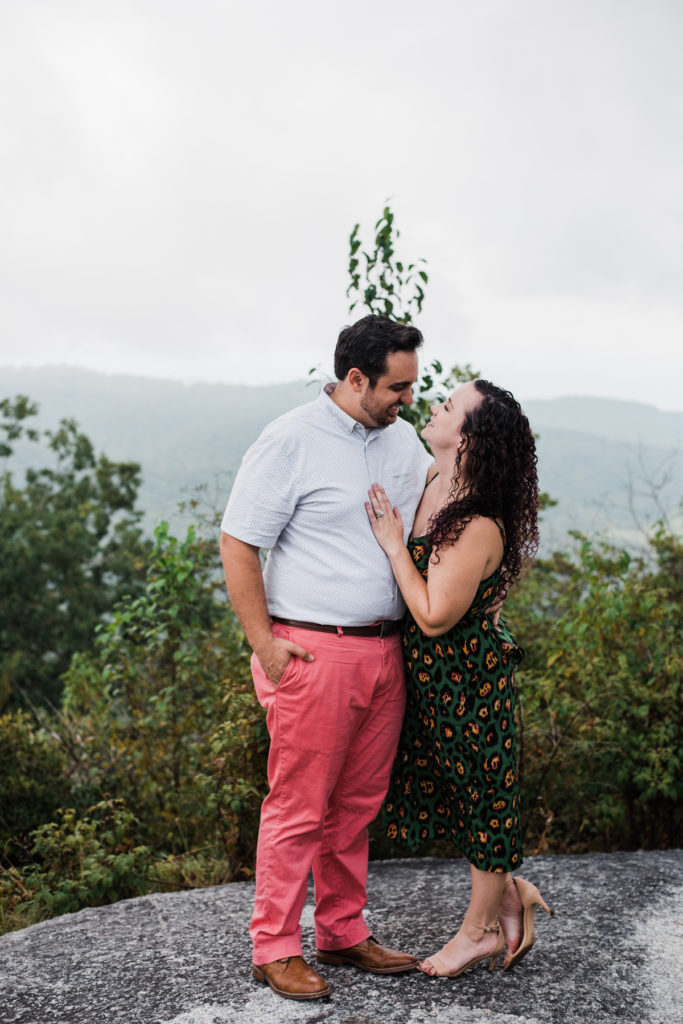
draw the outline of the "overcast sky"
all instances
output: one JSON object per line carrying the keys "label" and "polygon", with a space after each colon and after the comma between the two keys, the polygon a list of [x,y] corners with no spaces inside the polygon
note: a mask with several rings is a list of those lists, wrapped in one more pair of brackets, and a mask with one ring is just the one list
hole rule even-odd
{"label": "overcast sky", "polygon": [[644,401],[663,408],[682,409],[683,269],[683,4],[678,0],[349,0],[111,0],[0,0],[0,365],[72,364],[105,371],[194,380],[255,383],[301,379],[314,364],[329,370],[336,334],[347,321],[348,234],[358,220],[366,240],[389,198],[401,233],[399,256],[427,259],[430,278],[422,319],[426,360],[467,363],[523,398],[586,394]]}

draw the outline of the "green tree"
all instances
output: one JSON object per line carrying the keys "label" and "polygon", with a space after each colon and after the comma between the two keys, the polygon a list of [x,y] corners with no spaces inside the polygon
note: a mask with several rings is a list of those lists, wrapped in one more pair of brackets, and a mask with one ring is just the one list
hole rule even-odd
{"label": "green tree", "polygon": [[[360,307],[368,314],[383,315],[402,323],[411,323],[422,310],[428,278],[425,259],[421,258],[412,263],[407,263],[396,256],[396,247],[400,234],[394,223],[395,216],[387,204],[375,225],[372,245],[364,248],[359,234],[360,224],[355,225],[349,238],[349,283],[346,293],[350,300],[349,313]],[[419,433],[431,417],[430,405],[444,401],[456,384],[476,379],[479,374],[468,365],[464,367],[454,366],[447,373],[439,360],[435,359],[426,368],[417,384],[413,406],[402,406],[400,415],[414,426]]]}
{"label": "green tree", "polygon": [[37,431],[27,424],[38,408],[23,395],[0,402],[0,437],[4,435],[0,454],[9,460],[17,441],[43,442],[48,450],[41,453],[50,463],[42,468],[29,468],[22,483],[17,485],[7,465],[0,475],[0,587],[3,597],[0,607],[0,707],[12,697],[28,703],[58,702],[61,690],[60,678],[75,652],[88,649],[93,642],[95,626],[122,595],[139,590],[149,545],[142,538],[139,522],[142,513],[134,508],[141,474],[138,463],[116,462],[94,452],[93,445],[72,420],[63,419],[56,430]]}
{"label": "green tree", "polygon": [[353,311],[360,302],[372,314],[380,314],[402,323],[411,323],[414,315],[420,314],[425,295],[424,288],[428,281],[425,259],[420,258],[414,263],[407,264],[395,256],[395,244],[401,234],[394,226],[394,215],[388,204],[374,227],[374,248],[370,251],[361,248],[362,244],[359,234],[360,224],[355,225],[349,238],[350,250],[348,271],[350,280],[346,293],[350,301],[349,312]]}

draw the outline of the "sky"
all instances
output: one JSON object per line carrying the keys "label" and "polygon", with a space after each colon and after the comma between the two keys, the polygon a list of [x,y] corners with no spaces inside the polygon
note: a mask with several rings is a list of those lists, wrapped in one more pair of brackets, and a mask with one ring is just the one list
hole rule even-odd
{"label": "sky", "polygon": [[197,381],[260,384],[305,378],[311,366],[330,373],[337,333],[364,311],[348,312],[348,237],[356,222],[366,246],[388,200],[400,232],[396,254],[408,262],[424,257],[430,280],[419,325],[425,336],[423,360],[470,366],[523,399],[582,394],[640,401],[665,409],[683,409],[683,60],[683,4],[678,0],[390,0],[111,0],[0,0],[0,366],[68,364],[108,372]]}

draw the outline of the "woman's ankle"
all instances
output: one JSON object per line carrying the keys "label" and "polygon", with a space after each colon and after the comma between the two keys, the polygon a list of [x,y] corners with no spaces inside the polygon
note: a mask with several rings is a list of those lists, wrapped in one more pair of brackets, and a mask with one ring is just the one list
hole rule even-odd
{"label": "woman's ankle", "polygon": [[461,925],[460,932],[471,942],[479,943],[492,933],[497,932],[498,928],[495,919],[487,923],[473,919],[470,915],[466,915]]}

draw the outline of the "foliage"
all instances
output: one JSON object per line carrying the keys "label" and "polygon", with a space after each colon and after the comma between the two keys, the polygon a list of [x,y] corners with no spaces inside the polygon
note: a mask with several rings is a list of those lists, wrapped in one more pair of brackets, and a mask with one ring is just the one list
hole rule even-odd
{"label": "foliage", "polygon": [[47,730],[36,729],[30,715],[20,710],[0,716],[0,850],[8,848],[10,838],[17,856],[24,845],[29,832],[51,818],[69,798],[70,786],[67,776],[67,758]]}
{"label": "foliage", "polygon": [[[96,625],[122,595],[137,590],[147,551],[138,526],[139,513],[134,509],[139,479],[138,464],[112,462],[104,455],[97,456],[89,439],[79,431],[75,422],[64,419],[57,430],[41,432],[53,465],[26,471],[23,487],[16,486],[8,469],[0,475],[0,588],[4,596],[0,611],[0,702],[6,703],[11,692],[25,703],[59,701],[60,679],[75,652],[89,649]],[[41,436],[23,422],[37,412],[36,406],[22,396],[0,403],[3,420],[0,425],[5,436],[1,454],[11,455],[12,445],[22,437],[36,443]]]}
{"label": "foliage", "polygon": [[5,441],[0,441],[0,457],[7,458],[13,453],[12,444],[24,437],[28,440],[36,442],[39,438],[39,434],[35,429],[26,427],[23,422],[28,417],[37,415],[39,407],[26,396],[18,395],[13,400],[8,398],[0,400],[0,414],[3,418],[0,422],[0,430],[5,437]]}
{"label": "foliage", "polygon": [[[15,927],[44,916],[141,890],[217,883],[252,874],[259,807],[265,793],[267,738],[263,716],[250,683],[249,650],[215,573],[215,546],[197,537],[192,527],[183,542],[169,535],[166,523],[157,529],[142,593],[115,605],[108,622],[99,627],[95,651],[76,654],[65,678],[63,706],[55,713],[36,711],[44,726],[36,729],[24,714],[12,718],[14,740],[8,756],[26,749],[38,749],[41,759],[15,768],[10,801],[36,789],[41,796],[30,819],[7,823],[14,841],[5,847],[5,884],[0,896],[6,927]],[[101,833],[99,808],[108,806],[127,838],[110,847],[113,824]],[[42,767],[52,765],[60,801],[66,794],[71,810],[55,813],[55,794],[40,776]],[[41,822],[29,842],[19,840],[37,820]]]}
{"label": "foliage", "polygon": [[420,314],[424,298],[424,287],[429,279],[425,269],[426,261],[421,258],[414,263],[406,264],[395,256],[395,243],[401,234],[394,226],[394,215],[388,204],[375,225],[374,249],[370,251],[363,250],[359,256],[362,243],[358,235],[360,224],[355,225],[349,238],[350,250],[348,272],[350,280],[346,294],[351,300],[349,312],[353,311],[361,300],[368,314],[379,314],[402,323],[411,323],[414,315]]}
{"label": "foliage", "polygon": [[65,735],[70,735],[82,782],[100,793],[107,791],[124,800],[140,820],[140,835],[144,842],[174,855],[214,839],[217,809],[198,797],[198,779],[208,772],[209,741],[221,724],[226,691],[245,680],[247,669],[244,639],[226,602],[216,598],[215,552],[190,529],[184,542],[170,536],[166,523],[157,528],[143,592],[133,600],[121,602],[114,609],[110,621],[99,630],[95,655],[77,657],[66,676],[62,722]]}
{"label": "foliage", "polygon": [[207,812],[215,817],[231,879],[251,877],[253,873],[261,804],[267,792],[266,770],[269,741],[264,715],[255,695],[251,678],[245,669],[244,673],[223,696],[221,722],[208,741],[210,766],[198,775],[197,781]]}
{"label": "foliage", "polygon": [[[394,226],[394,215],[388,204],[374,227],[374,248],[362,249],[359,255],[362,244],[359,234],[360,224],[355,225],[349,238],[349,259],[348,272],[350,280],[346,294],[352,300],[348,308],[351,313],[361,302],[367,314],[384,315],[400,323],[410,323],[422,310],[428,278],[425,260],[421,258],[410,264],[396,258],[395,245],[401,233]],[[444,401],[456,384],[476,379],[479,375],[468,364],[463,368],[455,366],[447,373],[439,360],[434,360],[425,370],[417,385],[417,393],[411,406],[401,406],[400,416],[411,423],[419,433],[430,419],[430,405]]]}
{"label": "foliage", "polygon": [[578,560],[558,555],[537,565],[525,583],[508,601],[507,615],[531,653],[518,678],[521,715],[523,801],[526,812],[527,840],[537,849],[574,850],[674,846],[683,840],[683,759],[680,606],[683,551],[679,539],[660,530],[653,540],[654,566],[645,559],[632,560],[627,553],[581,539]]}
{"label": "foliage", "polygon": [[12,868],[4,873],[0,882],[0,904],[3,916],[15,926],[23,920],[33,921],[74,911],[86,906],[97,906],[146,892],[148,888],[147,876],[151,866],[149,850],[134,841],[138,825],[132,814],[118,800],[103,800],[88,809],[84,817],[78,817],[74,809],[60,811],[57,821],[40,826],[31,835],[31,863],[22,870]]}

